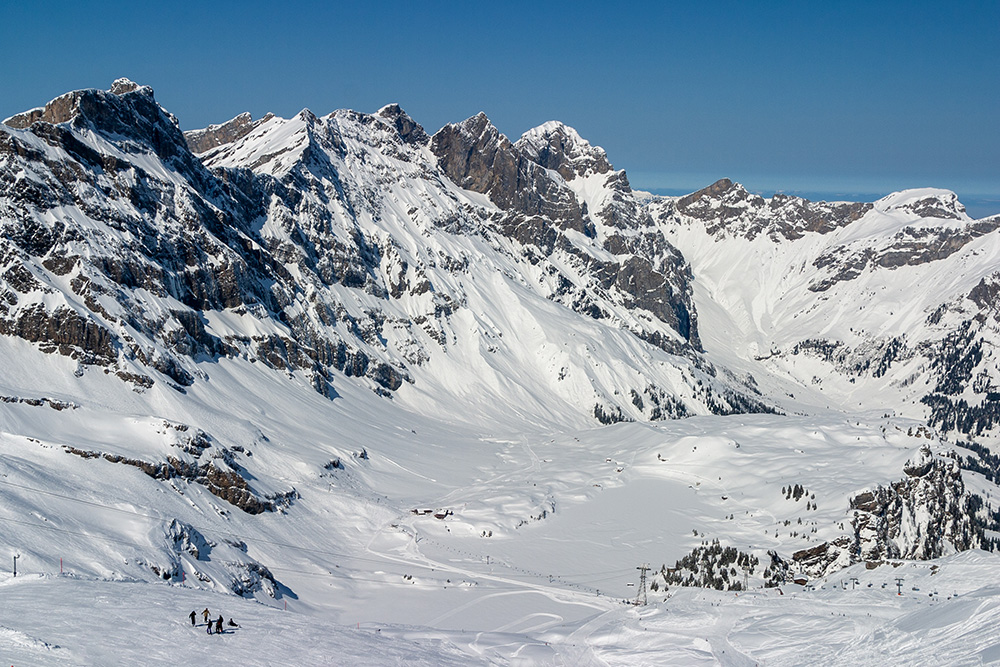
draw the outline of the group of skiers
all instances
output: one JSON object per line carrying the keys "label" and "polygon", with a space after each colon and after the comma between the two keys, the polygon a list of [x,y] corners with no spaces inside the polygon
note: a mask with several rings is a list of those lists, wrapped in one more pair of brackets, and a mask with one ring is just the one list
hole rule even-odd
{"label": "group of skiers", "polygon": [[[206,624],[207,628],[207,634],[213,634],[213,623],[215,628],[215,634],[224,634],[223,624],[224,620],[221,614],[216,621],[212,622],[210,612],[207,607],[201,613]],[[196,621],[197,611],[192,611],[189,615],[192,626],[196,626]],[[228,626],[232,628],[238,628],[240,627],[231,617],[228,622]]]}

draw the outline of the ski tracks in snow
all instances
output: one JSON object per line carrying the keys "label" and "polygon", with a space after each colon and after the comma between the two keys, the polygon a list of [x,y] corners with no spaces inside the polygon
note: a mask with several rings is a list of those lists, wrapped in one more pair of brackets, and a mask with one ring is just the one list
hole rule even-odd
{"label": "ski tracks in snow", "polygon": [[759,663],[735,648],[730,642],[728,638],[737,619],[744,615],[744,608],[740,606],[723,607],[714,625],[713,632],[705,637],[711,646],[712,654],[720,665],[731,665],[735,667],[753,667]]}

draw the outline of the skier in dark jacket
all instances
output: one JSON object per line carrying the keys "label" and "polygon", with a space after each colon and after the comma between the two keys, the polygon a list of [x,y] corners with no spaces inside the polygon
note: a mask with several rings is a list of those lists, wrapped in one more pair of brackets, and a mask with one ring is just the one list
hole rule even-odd
{"label": "skier in dark jacket", "polygon": [[196,626],[196,612],[192,611],[189,616],[191,621],[192,626]]}
{"label": "skier in dark jacket", "polygon": [[228,626],[236,628],[237,628],[241,627],[236,623],[234,621],[231,617],[228,622]]}
{"label": "skier in dark jacket", "polygon": [[220,615],[216,622],[216,633],[221,635],[224,631],[223,626],[223,617],[220,613]]}

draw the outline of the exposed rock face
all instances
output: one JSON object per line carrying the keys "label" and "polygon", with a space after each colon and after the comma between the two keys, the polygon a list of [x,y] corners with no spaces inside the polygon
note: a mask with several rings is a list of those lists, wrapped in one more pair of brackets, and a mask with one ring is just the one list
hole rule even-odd
{"label": "exposed rock face", "polygon": [[579,176],[586,176],[592,174],[605,174],[613,170],[603,149],[592,146],[580,137],[576,131],[558,122],[549,122],[524,134],[515,144],[516,149],[533,162],[545,168],[558,172],[568,182]]}
{"label": "exposed rock face", "polygon": [[[948,258],[972,241],[1000,228],[1000,215],[967,224],[957,228],[948,226],[928,227],[907,227],[897,232],[889,242],[878,247],[860,247],[842,246],[816,259],[813,266],[824,271],[830,276],[815,281],[809,288],[814,292],[824,292],[838,282],[855,279],[866,270],[876,267],[892,269],[904,266],[914,266]],[[942,214],[950,218],[959,214],[933,206],[925,200],[918,210],[924,213]]]}
{"label": "exposed rock face", "polygon": [[209,558],[212,548],[217,546],[208,540],[194,527],[184,522],[173,519],[167,528],[167,539],[173,542],[174,549],[179,552],[183,551],[200,560],[205,560]]}
{"label": "exposed rock face", "polygon": [[988,277],[984,277],[969,294],[969,299],[982,309],[996,313],[1000,308],[1000,271]]}
{"label": "exposed rock face", "polygon": [[559,229],[570,229],[592,236],[593,229],[584,219],[584,211],[570,190],[551,178],[541,166],[533,162],[493,126],[485,114],[481,113],[458,124],[447,125],[432,137],[431,148],[445,174],[459,186],[486,195],[501,209],[525,216],[539,216],[555,223]]}
{"label": "exposed rock face", "polygon": [[742,236],[750,240],[763,233],[774,239],[797,239],[807,232],[827,233],[856,221],[872,208],[872,204],[811,202],[802,198],[778,194],[768,200],[747,191],[742,186],[726,178],[676,201],[676,208],[681,214],[707,222],[706,228],[712,235],[725,234]]}
{"label": "exposed rock face", "polygon": [[93,321],[66,308],[58,308],[52,312],[47,311],[42,305],[37,304],[21,311],[15,320],[9,321],[0,320],[0,334],[16,336],[28,341],[40,343],[40,350],[47,352],[57,352],[88,364],[109,365],[118,357],[114,345],[115,337],[109,330]]}
{"label": "exposed rock face", "polygon": [[[548,257],[558,252],[569,254],[569,261],[580,267],[581,272],[595,277],[598,288],[620,294],[624,308],[645,310],[674,330],[696,350],[700,350],[696,315],[691,296],[690,271],[679,252],[668,243],[649,216],[636,202],[623,171],[614,172],[603,150],[583,141],[575,131],[559,123],[548,123],[528,132],[514,145],[499,132],[482,113],[459,124],[447,126],[432,137],[431,147],[446,174],[459,185],[488,196],[509,214],[501,220],[503,234]],[[571,288],[553,295],[557,300],[595,318],[609,317],[607,310],[596,305],[591,295]],[[601,200],[588,202],[579,197],[568,182],[589,177],[600,177],[605,195]],[[622,258],[615,262],[601,261],[567,237],[570,230],[595,239],[602,248]],[[681,347],[636,329],[638,336],[674,352]]]}
{"label": "exposed rock face", "polygon": [[908,212],[920,218],[931,218],[943,220],[960,220],[967,217],[965,208],[958,199],[957,195],[952,192],[942,192],[937,194],[916,199],[890,203],[887,209],[895,209]]}
{"label": "exposed rock face", "polygon": [[851,505],[855,512],[852,522],[859,559],[869,561],[897,558],[926,560],[957,551],[984,547],[983,527],[970,508],[958,462],[933,458],[929,448],[925,447],[918,458],[907,463],[904,468],[905,478],[889,486],[879,486],[852,499]]}
{"label": "exposed rock face", "polygon": [[[327,394],[330,369],[371,376],[375,382],[393,390],[401,383],[404,374],[370,358],[343,340],[320,338],[301,317],[280,314],[300,298],[301,290],[276,255],[262,252],[250,223],[264,214],[265,189],[237,172],[220,181],[192,155],[175,121],[157,105],[149,88],[119,81],[112,92],[86,89],[61,96],[42,109],[12,119],[7,125],[26,128],[22,133],[0,132],[0,208],[3,212],[0,263],[4,282],[0,294],[0,333],[39,343],[42,349],[71,356],[84,363],[113,367],[120,377],[139,380],[137,389],[154,382],[134,368],[136,364],[157,370],[182,387],[194,381],[178,357],[217,356],[254,351],[272,367],[308,370],[318,390]],[[206,330],[201,312],[248,309],[263,315],[272,314],[292,325],[293,333],[226,342]],[[35,276],[65,276],[75,297],[91,311],[82,316],[70,305],[43,306],[23,300],[32,291],[51,290]],[[108,232],[83,234],[71,214],[44,223],[40,217],[58,205],[96,223]],[[186,309],[149,309],[135,300],[134,289],[174,299]],[[247,129],[239,122],[203,136],[203,141],[220,142]],[[131,156],[149,156],[172,170],[154,174]],[[86,129],[97,138],[83,141],[77,132]],[[13,177],[20,170],[33,175],[28,179]],[[345,274],[357,265],[345,261]],[[42,259],[33,269],[31,256]]]}
{"label": "exposed rock face", "polygon": [[416,122],[407,114],[403,110],[398,104],[391,104],[382,108],[377,115],[389,121],[395,128],[404,143],[418,145],[425,145],[429,142],[430,138],[426,133],[423,127]]}
{"label": "exposed rock face", "polygon": [[903,469],[905,478],[888,486],[878,486],[854,496],[851,500],[853,534],[794,554],[793,558],[809,575],[820,576],[860,561],[877,562],[889,559],[905,559],[928,560],[959,551],[977,548],[988,548],[992,545],[984,533],[987,527],[993,527],[995,520],[985,509],[982,499],[966,491],[958,460],[936,458],[926,445],[916,457],[907,462]]}
{"label": "exposed rock face", "polygon": [[[237,595],[251,597],[256,592],[261,591],[270,597],[275,597],[279,590],[289,590],[276,580],[269,569],[247,555],[245,543],[225,541],[221,544],[207,540],[196,528],[185,522],[173,519],[165,531],[165,538],[177,554],[186,553],[200,561],[221,560],[228,575],[225,581],[217,582],[223,585]],[[181,577],[181,563],[175,561],[169,568],[151,563],[150,568],[164,579],[177,579]],[[195,565],[194,576],[202,581],[211,581],[211,578],[199,571]]]}
{"label": "exposed rock face", "polygon": [[294,490],[277,498],[262,498],[250,488],[239,467],[232,462],[231,453],[229,463],[218,465],[213,461],[201,464],[184,461],[174,457],[168,457],[166,461],[155,463],[114,454],[83,450],[67,445],[66,451],[86,459],[102,458],[112,463],[120,463],[138,468],[154,479],[165,480],[177,478],[202,485],[214,495],[249,514],[259,514],[266,511],[275,511],[277,507],[285,507],[295,495]]}
{"label": "exposed rock face", "polygon": [[121,95],[126,93],[133,92],[141,88],[140,85],[124,77],[115,80],[111,85],[110,92],[116,95]]}
{"label": "exposed rock face", "polygon": [[253,121],[250,112],[244,112],[226,123],[215,125],[211,125],[205,129],[188,131],[183,134],[188,146],[193,153],[200,154],[224,144],[233,142],[248,134],[257,127],[274,117],[270,112],[257,121]]}

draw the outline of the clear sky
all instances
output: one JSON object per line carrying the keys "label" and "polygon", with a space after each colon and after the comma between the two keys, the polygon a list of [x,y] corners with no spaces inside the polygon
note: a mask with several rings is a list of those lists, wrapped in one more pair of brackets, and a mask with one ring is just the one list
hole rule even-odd
{"label": "clear sky", "polygon": [[0,118],[41,104],[70,89],[108,86],[119,75],[153,86],[160,103],[178,116],[185,130],[220,122],[248,109],[256,118],[269,110],[287,117],[306,107],[319,114],[346,107],[369,112],[396,101],[430,132],[483,110],[511,138],[549,119],[560,119],[606,150],[615,166],[626,169],[635,188],[695,189],[726,175],[754,190],[882,193],[906,187],[941,186],[966,195],[1000,195],[1000,1],[984,2],[654,2],[264,2],[0,1]]}

